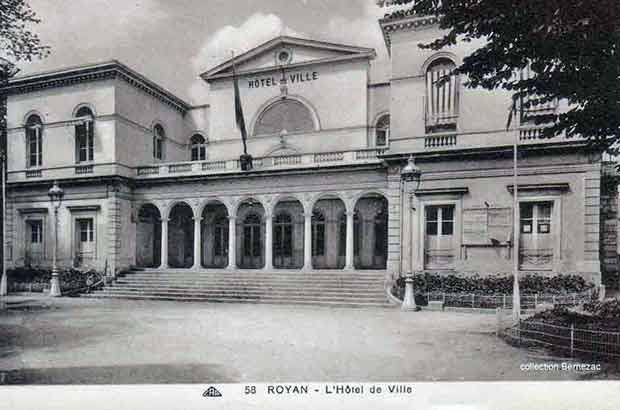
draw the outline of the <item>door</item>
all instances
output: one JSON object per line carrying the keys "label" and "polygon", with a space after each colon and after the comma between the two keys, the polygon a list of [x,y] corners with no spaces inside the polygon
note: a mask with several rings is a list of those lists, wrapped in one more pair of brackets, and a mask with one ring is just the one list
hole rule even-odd
{"label": "door", "polygon": [[286,213],[280,213],[274,220],[274,236],[273,251],[274,259],[273,263],[275,268],[294,268],[293,251],[293,224],[292,217]]}
{"label": "door", "polygon": [[519,244],[520,268],[524,270],[551,270],[553,265],[555,240],[553,236],[552,227],[553,202],[545,201],[547,202],[529,202],[520,204],[520,233]]}
{"label": "door", "polygon": [[454,237],[454,205],[434,205],[425,207],[425,269],[452,269],[454,266],[454,261],[455,251],[454,246],[455,242]]}
{"label": "door", "polygon": [[213,244],[213,265],[217,268],[225,268],[228,264],[228,252],[229,228],[228,219],[225,217],[220,217],[215,221]]}
{"label": "door", "polygon": [[81,218],[76,220],[77,233],[76,266],[83,266],[87,265],[93,261],[95,257],[95,241],[94,222],[93,218]]}
{"label": "door", "polygon": [[262,247],[262,227],[261,218],[255,214],[250,214],[245,219],[243,225],[243,254],[241,266],[242,268],[251,269],[259,269],[264,266]]}
{"label": "door", "polygon": [[26,221],[26,246],[25,265],[36,266],[40,266],[44,258],[43,229],[43,219],[31,219]]}

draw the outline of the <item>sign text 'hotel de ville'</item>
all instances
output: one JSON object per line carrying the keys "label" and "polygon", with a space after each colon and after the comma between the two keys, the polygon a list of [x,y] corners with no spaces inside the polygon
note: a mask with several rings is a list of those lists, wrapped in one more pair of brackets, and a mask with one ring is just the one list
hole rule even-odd
{"label": "sign text 'hotel de ville'", "polygon": [[[291,73],[287,75],[287,80],[289,84],[294,84],[298,83],[309,82],[318,80],[319,76],[318,72],[314,71],[309,71],[305,72]],[[280,80],[278,80],[273,76],[269,77],[265,77],[253,79],[248,80],[248,88],[259,88],[279,86],[280,84]]]}

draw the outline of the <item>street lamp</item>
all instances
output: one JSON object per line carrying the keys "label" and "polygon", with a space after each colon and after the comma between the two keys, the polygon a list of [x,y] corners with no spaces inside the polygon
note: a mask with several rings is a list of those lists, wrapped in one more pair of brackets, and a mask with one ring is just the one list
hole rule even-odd
{"label": "street lamp", "polygon": [[49,296],[53,297],[57,297],[61,296],[61,292],[59,280],[59,270],[57,264],[58,242],[58,210],[61,204],[64,192],[58,185],[56,180],[48,192],[54,211],[54,240],[52,272],[52,276],[50,284],[50,292]]}
{"label": "street lamp", "polygon": [[6,187],[7,165],[7,92],[6,88],[10,78],[14,77],[20,70],[10,61],[0,57],[0,156],[1,174],[2,196],[2,233],[0,237],[0,242],[3,248],[1,253],[2,275],[0,281],[0,296],[7,296],[7,284],[8,280],[7,276],[6,261],[6,221],[7,217],[6,206]]}
{"label": "street lamp", "polygon": [[413,253],[412,228],[413,222],[413,196],[415,191],[419,188],[421,176],[421,171],[416,165],[413,157],[411,154],[406,165],[401,172],[401,178],[403,182],[407,187],[408,197],[409,202],[408,207],[408,235],[410,247],[411,248],[409,262],[410,266],[405,275],[405,293],[402,306],[402,310],[407,311],[418,310],[415,301],[414,290]]}

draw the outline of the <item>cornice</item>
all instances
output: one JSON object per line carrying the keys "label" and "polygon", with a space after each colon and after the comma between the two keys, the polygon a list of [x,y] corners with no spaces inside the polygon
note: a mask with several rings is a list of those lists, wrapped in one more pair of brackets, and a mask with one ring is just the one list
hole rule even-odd
{"label": "cornice", "polygon": [[381,28],[388,51],[391,55],[391,34],[400,31],[414,31],[431,27],[439,23],[439,16],[420,16],[414,15],[403,17],[398,16],[394,17],[388,15],[382,19],[379,20],[379,24]]}
{"label": "cornice", "polygon": [[184,114],[191,108],[189,104],[137,72],[117,61],[111,61],[103,63],[74,67],[20,77],[12,79],[6,88],[8,95],[23,94],[43,90],[64,87],[78,84],[111,79],[121,79],[136,88],[148,94]]}

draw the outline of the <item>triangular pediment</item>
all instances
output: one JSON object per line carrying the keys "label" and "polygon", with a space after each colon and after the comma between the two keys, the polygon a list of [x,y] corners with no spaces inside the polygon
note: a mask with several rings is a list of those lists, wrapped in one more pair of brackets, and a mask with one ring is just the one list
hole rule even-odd
{"label": "triangular pediment", "polygon": [[209,81],[232,76],[234,63],[235,71],[239,74],[249,74],[273,70],[282,67],[296,67],[313,64],[358,59],[371,59],[375,57],[374,49],[318,41],[286,36],[280,36],[242,54],[226,61],[201,75],[204,80]]}

